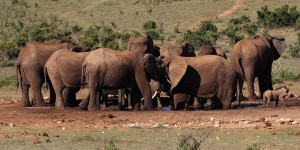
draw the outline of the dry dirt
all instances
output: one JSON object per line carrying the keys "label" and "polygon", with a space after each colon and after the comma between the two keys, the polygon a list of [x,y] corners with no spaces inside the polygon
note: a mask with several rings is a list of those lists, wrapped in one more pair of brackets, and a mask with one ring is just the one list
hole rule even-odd
{"label": "dry dirt", "polygon": [[52,107],[36,108],[38,107],[26,108],[21,106],[20,102],[8,101],[0,101],[0,124],[10,126],[37,128],[76,130],[84,130],[91,131],[106,128],[113,128],[124,129],[132,127],[146,128],[163,127],[179,129],[187,127],[196,128],[200,128],[209,126],[213,126],[223,128],[238,128],[271,129],[275,129],[293,126],[299,126],[300,118],[300,99],[290,99],[287,100],[289,104],[293,104],[294,106],[287,107],[267,108],[260,107],[225,110],[216,110],[206,111],[202,110],[186,111],[161,111],[157,110],[151,111],[121,111],[111,107],[109,109],[96,111],[85,111],[81,110],[77,107],[72,108],[68,108],[64,111],[57,111]]}

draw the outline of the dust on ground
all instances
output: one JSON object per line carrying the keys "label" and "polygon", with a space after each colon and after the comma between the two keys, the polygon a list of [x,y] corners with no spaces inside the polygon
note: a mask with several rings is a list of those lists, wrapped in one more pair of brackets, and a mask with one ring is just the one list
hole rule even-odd
{"label": "dust on ground", "polygon": [[[21,106],[21,102],[17,101],[0,101],[0,124],[15,127],[44,128],[49,129],[84,130],[91,131],[106,128],[128,129],[132,127],[147,128],[162,127],[178,129],[183,128],[200,128],[210,126],[221,128],[245,128],[264,129],[268,130],[294,126],[299,126],[300,118],[300,98],[290,98],[286,100],[288,104],[293,105],[289,107],[283,107],[280,105],[276,108],[265,108],[260,105],[257,107],[257,102],[248,102],[243,103],[246,108],[226,110],[211,110],[207,111],[203,110],[185,111],[163,111],[159,110],[147,111],[121,111],[117,109],[117,106],[112,106],[107,109],[102,109],[98,111],[84,111],[77,107],[67,107],[65,111],[59,111],[54,109],[54,107],[36,107],[26,108]],[[261,104],[261,100],[258,103]]]}

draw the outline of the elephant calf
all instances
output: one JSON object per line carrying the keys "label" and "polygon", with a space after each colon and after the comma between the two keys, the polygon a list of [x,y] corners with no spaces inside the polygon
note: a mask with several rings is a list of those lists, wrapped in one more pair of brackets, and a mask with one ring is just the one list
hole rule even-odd
{"label": "elephant calf", "polygon": [[269,106],[270,101],[275,101],[276,103],[275,107],[277,107],[279,99],[280,100],[284,102],[286,106],[288,106],[284,99],[286,97],[289,95],[289,89],[285,88],[287,87],[282,87],[280,88],[279,88],[275,90],[269,90],[265,91],[263,95],[264,104],[266,107],[270,107]]}

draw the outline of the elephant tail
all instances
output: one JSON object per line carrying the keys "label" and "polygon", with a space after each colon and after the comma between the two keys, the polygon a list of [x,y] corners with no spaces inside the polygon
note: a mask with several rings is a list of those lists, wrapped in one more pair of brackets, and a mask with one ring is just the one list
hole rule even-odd
{"label": "elephant tail", "polygon": [[84,86],[86,82],[86,78],[85,75],[86,67],[85,62],[82,66],[81,79],[81,87],[85,87]]}
{"label": "elephant tail", "polygon": [[[19,84],[21,84],[21,88],[22,86],[22,79],[20,67],[21,65],[19,61],[17,59],[16,66],[16,90],[18,90]],[[24,90],[22,88],[20,89]]]}
{"label": "elephant tail", "polygon": [[44,70],[44,75],[45,85],[46,93],[48,91],[49,87],[49,85],[47,81],[47,67],[45,65]]}

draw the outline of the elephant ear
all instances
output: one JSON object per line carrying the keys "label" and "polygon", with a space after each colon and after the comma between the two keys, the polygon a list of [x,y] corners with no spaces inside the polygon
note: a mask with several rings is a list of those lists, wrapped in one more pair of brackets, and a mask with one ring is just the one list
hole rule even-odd
{"label": "elephant ear", "polygon": [[171,87],[170,91],[172,91],[178,84],[183,77],[186,72],[188,66],[185,60],[180,56],[172,56],[170,57],[166,57],[164,61],[167,67],[167,72],[171,82]]}
{"label": "elephant ear", "polygon": [[147,76],[148,80],[150,81],[151,78],[157,81],[158,79],[157,72],[158,74],[158,69],[156,65],[156,63],[155,56],[154,56],[150,54],[145,54],[143,60],[144,66]]}
{"label": "elephant ear", "polygon": [[274,47],[273,56],[274,60],[277,60],[282,54],[285,49],[286,45],[285,44],[285,37],[283,35],[279,34],[274,34],[276,35],[272,35],[268,38],[271,38],[271,43]]}

